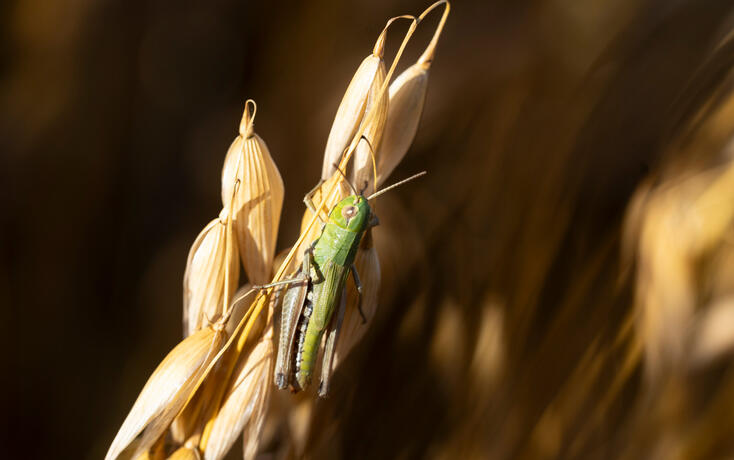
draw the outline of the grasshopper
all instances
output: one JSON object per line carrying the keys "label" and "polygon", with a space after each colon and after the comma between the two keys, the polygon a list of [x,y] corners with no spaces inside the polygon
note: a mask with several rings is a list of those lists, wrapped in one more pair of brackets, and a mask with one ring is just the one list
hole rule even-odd
{"label": "grasshopper", "polygon": [[[354,261],[362,237],[367,229],[379,223],[369,204],[369,200],[391,189],[425,174],[422,172],[374,193],[367,198],[347,181],[354,194],[341,200],[330,212],[327,220],[322,222],[321,234],[304,252],[302,265],[293,279],[281,281],[260,287],[264,288],[276,285],[289,284],[283,297],[279,345],[274,375],[274,384],[282,390],[290,386],[294,392],[307,388],[311,381],[317,356],[325,332],[326,340],[322,363],[321,380],[318,393],[322,398],[328,393],[334,355],[346,307],[345,285],[350,272],[354,280],[358,296],[358,308],[363,320],[366,321],[361,309],[361,298],[362,288]],[[304,202],[311,211],[318,215],[311,199],[320,184],[304,197]]]}

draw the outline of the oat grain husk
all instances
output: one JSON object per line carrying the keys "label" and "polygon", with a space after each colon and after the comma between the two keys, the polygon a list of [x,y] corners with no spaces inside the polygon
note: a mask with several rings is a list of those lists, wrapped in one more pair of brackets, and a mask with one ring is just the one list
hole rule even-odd
{"label": "oat grain husk", "polygon": [[255,113],[254,102],[249,101],[246,105],[240,126],[240,133],[228,150],[222,172],[222,199],[225,209],[229,204],[236,178],[241,185],[234,195],[233,212],[234,226],[241,258],[249,280],[257,285],[267,283],[272,274],[272,264],[283,202],[284,188],[283,181],[266,144],[253,130]]}
{"label": "oat grain husk", "polygon": [[174,418],[182,409],[209,364],[218,352],[224,341],[224,335],[220,328],[205,327],[186,338],[175,347],[164,359],[149,378],[113,441],[104,459],[109,460],[117,459],[134,440],[136,445],[130,457],[124,455],[124,458],[136,458],[143,453],[148,451],[166,430]]}

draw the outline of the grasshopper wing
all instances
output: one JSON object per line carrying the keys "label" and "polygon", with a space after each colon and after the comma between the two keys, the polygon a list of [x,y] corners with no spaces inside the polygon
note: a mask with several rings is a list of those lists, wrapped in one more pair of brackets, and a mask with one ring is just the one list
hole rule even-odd
{"label": "grasshopper wing", "polygon": [[[308,278],[304,276],[303,281],[293,285],[287,289],[283,299],[281,314],[281,323],[277,357],[274,375],[274,383],[278,388],[283,389],[288,387],[291,376],[291,370],[294,346],[293,345],[297,324],[302,312],[308,291],[310,287],[310,282]],[[298,275],[302,275],[301,270],[299,270]]]}

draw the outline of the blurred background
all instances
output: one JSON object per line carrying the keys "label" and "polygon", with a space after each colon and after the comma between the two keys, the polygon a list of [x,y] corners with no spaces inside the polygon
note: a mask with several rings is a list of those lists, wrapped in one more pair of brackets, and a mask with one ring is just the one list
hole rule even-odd
{"label": "blurred background", "polygon": [[[456,1],[437,50],[417,139],[392,180],[426,169],[430,175],[383,198],[375,237],[384,271],[379,312],[367,336],[336,375],[331,398],[308,405],[312,430],[295,434],[285,412],[287,393],[277,396],[262,446],[266,458],[303,455],[313,458],[595,458],[706,459],[734,457],[734,158],[734,5],[729,1],[693,0],[503,1]],[[7,458],[101,458],[150,373],[181,336],[181,284],[188,250],[202,226],[219,212],[219,171],[248,97],[258,101],[256,130],[267,143],[287,187],[278,246],[285,249],[296,238],[303,209],[301,197],[318,181],[324,145],[337,107],[350,78],[390,16],[421,13],[428,1],[317,1],[292,4],[219,0],[213,2],[24,0],[0,4],[0,142],[2,193],[0,288],[10,367],[2,374]],[[432,34],[440,12],[418,28],[398,71],[415,61]],[[387,43],[390,60],[399,42],[397,28]]]}

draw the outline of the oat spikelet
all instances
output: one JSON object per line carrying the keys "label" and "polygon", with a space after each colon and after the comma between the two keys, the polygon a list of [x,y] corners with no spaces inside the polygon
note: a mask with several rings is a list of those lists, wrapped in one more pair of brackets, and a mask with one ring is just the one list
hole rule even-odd
{"label": "oat spikelet", "polygon": [[257,284],[267,283],[272,273],[272,265],[284,193],[283,181],[265,143],[253,130],[253,126],[256,109],[253,100],[247,100],[239,130],[240,134],[233,142],[227,153],[222,173],[222,201],[226,209],[232,196],[232,188],[235,183],[235,174],[241,185],[236,192],[233,207],[234,226],[240,253],[245,270],[250,281]]}
{"label": "oat spikelet", "polygon": [[355,265],[359,274],[362,287],[362,311],[365,315],[366,323],[358,311],[358,299],[355,285],[351,282],[347,282],[347,305],[339,341],[336,347],[334,362],[334,369],[346,358],[351,350],[362,338],[373,322],[378,303],[378,296],[381,280],[381,269],[378,255],[372,239],[371,228],[365,233],[355,258]]}
{"label": "oat spikelet", "polygon": [[264,420],[266,405],[271,387],[270,376],[272,372],[273,354],[273,329],[271,324],[260,339],[246,356],[238,365],[235,371],[223,403],[214,421],[204,452],[204,458],[208,460],[223,458],[229,450],[243,429],[245,430],[245,458],[252,458],[257,451],[259,436]]}
{"label": "oat spikelet", "polygon": [[116,459],[132,442],[136,441],[135,453],[130,457],[135,458],[147,451],[157,441],[186,403],[192,391],[196,388],[198,381],[218,352],[223,342],[224,336],[220,328],[205,327],[186,338],[171,351],[159,365],[148,380],[134,404],[107,452],[106,460]]}
{"label": "oat spikelet", "polygon": [[[210,222],[202,231],[196,239],[190,250],[185,271],[183,285],[184,313],[183,317],[184,335],[188,336],[217,318],[221,312],[225,296],[225,284],[229,291],[226,296],[231,299],[239,282],[240,267],[237,243],[230,230],[229,245],[227,243],[227,210],[223,209],[218,218]],[[229,261],[229,282],[225,283],[227,261]]]}
{"label": "oat spikelet", "polygon": [[406,154],[415,137],[422,112],[426,93],[428,78],[428,68],[424,64],[416,63],[401,73],[389,87],[389,95],[390,99],[388,115],[382,142],[377,159],[377,183],[379,187],[392,172]]}
{"label": "oat spikelet", "polygon": [[[338,109],[327,140],[322,169],[322,180],[328,179],[335,173],[334,164],[338,164],[343,153],[362,123],[366,112],[367,106],[371,96],[374,98],[381,87],[385,77],[385,65],[383,59],[385,35],[383,31],[376,43],[371,54],[363,60],[354,75],[343,97]],[[383,95],[379,100],[378,108],[386,104],[386,100]],[[373,106],[377,101],[372,99]]]}
{"label": "oat spikelet", "polygon": [[429,70],[434,57],[437,43],[450,10],[450,4],[443,0],[435,3],[420,15],[419,20],[423,20],[425,16],[438,6],[445,5],[444,12],[431,41],[417,62],[404,71],[389,86],[389,108],[381,144],[378,149],[377,162],[377,182],[379,187],[392,172],[406,154],[415,137],[423,109],[427,89]]}
{"label": "oat spikelet", "polygon": [[355,152],[352,182],[360,190],[364,188],[366,193],[374,192],[374,167],[379,149],[388,115],[388,95],[380,91],[386,75],[384,64],[379,67],[365,105],[365,113],[375,110],[375,116],[365,121],[366,125],[362,134],[366,139],[360,139]]}

